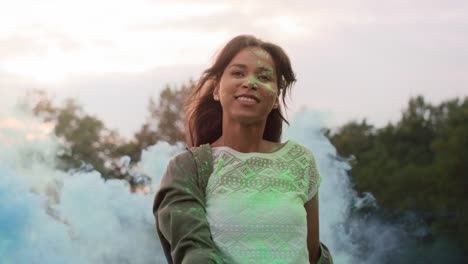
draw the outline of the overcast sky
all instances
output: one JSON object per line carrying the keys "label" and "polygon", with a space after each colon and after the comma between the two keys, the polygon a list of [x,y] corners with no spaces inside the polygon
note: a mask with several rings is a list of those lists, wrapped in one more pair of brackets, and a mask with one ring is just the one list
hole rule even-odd
{"label": "overcast sky", "polygon": [[125,136],[130,136],[141,126],[147,115],[148,96],[157,96],[165,84],[178,85],[197,78],[213,59],[213,55],[230,39],[239,34],[252,34],[282,46],[290,56],[298,78],[290,104],[289,116],[303,107],[326,113],[331,126],[342,124],[348,120],[366,118],[378,127],[397,119],[411,96],[421,94],[431,102],[438,103],[444,100],[468,95],[468,0],[403,0],[381,1],[370,0],[316,1],[257,1],[220,1],[82,0],[78,1],[56,0],[0,0],[0,114],[7,115],[16,98],[29,89],[37,88],[46,89],[59,101],[66,97],[76,97],[87,112],[102,118],[108,127],[116,129]]}

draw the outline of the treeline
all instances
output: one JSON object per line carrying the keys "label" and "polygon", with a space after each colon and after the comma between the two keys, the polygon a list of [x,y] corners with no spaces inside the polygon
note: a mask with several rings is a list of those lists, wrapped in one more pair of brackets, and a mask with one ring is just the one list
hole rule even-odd
{"label": "treeline", "polygon": [[[403,110],[399,121],[381,128],[376,128],[365,120],[349,122],[335,130],[324,129],[326,135],[336,147],[340,157],[352,157],[350,176],[356,190],[360,193],[368,192],[372,193],[380,207],[392,212],[414,212],[426,222],[431,228],[429,235],[434,234],[443,235],[460,244],[468,252],[468,194],[468,98],[451,100],[435,105],[426,102],[422,96],[410,98],[407,108]],[[75,100],[69,99],[60,104],[53,101],[45,91],[35,91],[26,95],[22,105],[46,121],[55,123],[55,133],[68,149],[59,157],[59,168],[64,170],[91,169],[98,170],[105,179],[116,178],[126,180],[134,187],[151,184],[148,177],[144,175],[133,175],[128,168],[140,161],[142,150],[160,141],[166,141],[172,144],[184,141],[183,116],[183,102],[194,83],[190,82],[178,87],[167,87],[161,91],[158,99],[150,98],[148,102],[148,115],[146,121],[132,139],[123,139],[117,132],[106,128],[103,122],[96,117],[87,114]],[[122,156],[129,156],[131,160],[129,166],[120,161]],[[393,215],[386,215],[390,222]]]}
{"label": "treeline", "polygon": [[[131,139],[125,139],[119,135],[117,131],[108,129],[100,119],[85,112],[80,104],[74,99],[70,98],[59,104],[53,100],[49,94],[42,90],[35,90],[27,93],[20,101],[20,106],[27,111],[31,112],[46,122],[52,122],[54,126],[54,132],[66,148],[58,157],[57,167],[65,171],[97,170],[104,179],[120,179],[128,181],[133,190],[151,184],[149,176],[134,174],[135,170],[130,169],[140,161],[142,151],[147,147],[155,144],[159,141],[164,141],[173,144],[184,141],[183,112],[183,102],[193,84],[191,81],[186,84],[176,87],[166,86],[161,92],[157,100],[151,97],[148,102],[148,115],[144,123]],[[124,156],[130,157],[130,162],[122,160]]]}
{"label": "treeline", "polygon": [[382,128],[376,128],[365,120],[349,122],[334,132],[326,129],[326,135],[336,147],[340,156],[351,157],[352,168],[350,174],[355,189],[360,193],[371,192],[381,207],[394,212],[414,212],[430,226],[429,235],[442,235],[457,243],[468,253],[468,115],[468,98],[451,100],[435,105],[426,102],[422,96],[410,99],[407,107],[402,113],[401,119],[395,124],[389,124]]}

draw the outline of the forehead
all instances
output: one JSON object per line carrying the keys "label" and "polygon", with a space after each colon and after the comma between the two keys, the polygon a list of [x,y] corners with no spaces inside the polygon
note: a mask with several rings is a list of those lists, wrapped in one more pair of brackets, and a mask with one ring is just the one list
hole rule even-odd
{"label": "forehead", "polygon": [[248,47],[243,49],[237,53],[229,64],[229,65],[238,64],[244,64],[257,67],[268,68],[274,72],[275,64],[271,56],[268,52],[263,49],[256,47]]}

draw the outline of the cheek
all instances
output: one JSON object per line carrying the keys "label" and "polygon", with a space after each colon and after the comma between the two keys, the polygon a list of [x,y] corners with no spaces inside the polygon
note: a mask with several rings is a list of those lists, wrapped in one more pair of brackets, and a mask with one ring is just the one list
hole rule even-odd
{"label": "cheek", "polygon": [[264,94],[265,93],[268,98],[273,97],[273,98],[277,96],[277,91],[276,87],[274,87],[270,85],[265,85],[263,86],[262,86]]}
{"label": "cheek", "polygon": [[220,96],[233,95],[236,91],[237,87],[242,84],[242,81],[239,79],[226,79],[228,80],[223,80],[220,82],[220,86],[219,91]]}
{"label": "cheek", "polygon": [[269,83],[260,83],[260,87],[262,87],[266,92],[271,93],[275,95],[276,94],[278,89],[277,89],[276,85]]}
{"label": "cheek", "polygon": [[230,89],[225,86],[221,86],[218,92],[221,99],[222,98],[227,98],[233,95],[232,89]]}

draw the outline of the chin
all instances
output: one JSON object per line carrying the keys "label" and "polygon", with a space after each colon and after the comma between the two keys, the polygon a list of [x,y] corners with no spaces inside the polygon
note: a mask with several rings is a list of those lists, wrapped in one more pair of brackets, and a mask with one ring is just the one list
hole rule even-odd
{"label": "chin", "polygon": [[238,122],[246,125],[259,124],[266,122],[267,116],[262,117],[258,116],[248,115],[237,115],[237,116],[230,118]]}

